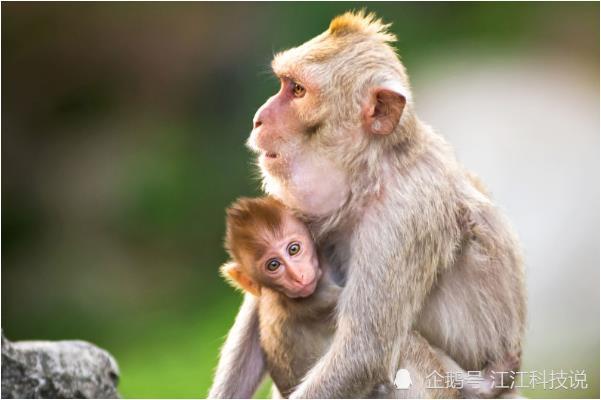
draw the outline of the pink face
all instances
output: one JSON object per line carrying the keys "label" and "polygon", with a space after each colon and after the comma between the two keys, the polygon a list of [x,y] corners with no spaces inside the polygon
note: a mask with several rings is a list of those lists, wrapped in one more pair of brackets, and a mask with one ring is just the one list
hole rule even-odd
{"label": "pink face", "polygon": [[270,245],[265,253],[258,259],[256,271],[262,284],[266,286],[282,292],[287,296],[293,298],[310,296],[315,290],[318,281],[322,274],[313,241],[306,226],[298,219],[290,215],[286,215],[282,229],[282,237],[268,238]]}
{"label": "pink face", "polygon": [[301,135],[306,129],[299,116],[310,104],[311,100],[306,88],[289,77],[280,77],[281,86],[279,92],[267,100],[265,104],[259,108],[253,119],[253,130],[249,139],[249,146],[259,152],[259,162],[261,167],[273,174],[285,177],[288,172],[291,153],[298,143]]}
{"label": "pink face", "polygon": [[253,121],[253,129],[247,144],[253,150],[258,153],[258,159],[267,192],[283,201],[287,206],[300,210],[306,215],[321,216],[340,208],[346,199],[349,192],[346,175],[330,158],[330,152],[315,147],[315,140],[325,123],[325,118],[315,111],[320,109],[319,89],[310,82],[306,82],[288,75],[280,76],[281,86],[279,92],[267,100],[265,104],[258,109]]}

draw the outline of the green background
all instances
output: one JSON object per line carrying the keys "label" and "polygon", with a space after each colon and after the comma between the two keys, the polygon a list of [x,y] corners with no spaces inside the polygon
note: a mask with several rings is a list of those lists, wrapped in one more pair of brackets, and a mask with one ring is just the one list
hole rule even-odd
{"label": "green background", "polygon": [[[224,208],[237,197],[259,195],[259,184],[250,153],[244,147],[255,109],[278,88],[270,74],[269,63],[272,53],[300,43],[325,30],[332,17],[346,10],[365,6],[361,3],[202,3],[68,4],[2,3],[2,327],[9,340],[83,338],[111,351],[121,367],[120,393],[125,397],[205,397],[219,349],[240,302],[240,295],[231,290],[216,273],[223,260]],[[599,68],[599,4],[592,3],[369,3],[367,8],[393,23],[392,30],[399,38],[397,46],[410,74],[418,74],[438,52],[469,54],[475,57],[501,57],[518,52],[544,51],[566,57],[595,73]],[[528,396],[599,396],[598,340],[589,357],[580,364],[589,371],[589,390],[582,392],[524,392]],[[534,364],[525,353],[525,367]]]}

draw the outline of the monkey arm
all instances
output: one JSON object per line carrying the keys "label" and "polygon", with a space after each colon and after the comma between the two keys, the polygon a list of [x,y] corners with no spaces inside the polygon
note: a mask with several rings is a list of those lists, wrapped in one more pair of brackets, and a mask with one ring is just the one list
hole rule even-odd
{"label": "monkey arm", "polygon": [[[395,197],[403,201],[381,204],[370,211],[357,227],[351,240],[351,255],[348,266],[348,281],[342,292],[338,306],[338,326],[331,347],[308,374],[291,397],[296,398],[330,398],[365,397],[373,386],[383,377],[391,382],[410,340],[413,325],[437,274],[438,268],[451,263],[458,234],[455,219],[446,203],[448,193],[438,193],[436,188],[422,188],[417,184],[411,193]],[[404,183],[405,187],[399,191],[412,190],[410,184]]]}
{"label": "monkey arm", "polygon": [[250,294],[246,294],[233,326],[229,333],[221,351],[221,355],[212,387],[209,392],[208,398],[251,398],[261,382],[266,372],[266,365],[263,353],[260,346],[259,336],[258,299]]}

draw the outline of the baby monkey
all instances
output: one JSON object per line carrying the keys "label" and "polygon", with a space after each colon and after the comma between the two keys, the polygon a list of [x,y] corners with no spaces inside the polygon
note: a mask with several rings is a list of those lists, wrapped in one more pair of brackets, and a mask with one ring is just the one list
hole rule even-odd
{"label": "baby monkey", "polygon": [[[240,198],[227,210],[225,247],[232,259],[221,267],[221,273],[233,286],[258,297],[260,341],[269,374],[282,397],[288,397],[310,369],[326,352],[335,332],[336,322],[335,308],[342,288],[335,280],[334,271],[320,255],[307,226],[279,201],[269,196],[258,198]],[[511,371],[518,358],[508,357],[505,363],[482,371],[482,379],[464,384],[460,394],[465,397],[489,398],[500,394],[494,378],[490,376],[491,371]],[[370,397],[396,397],[403,394],[403,390],[396,390],[391,382],[385,382],[370,389]],[[440,350],[441,363],[448,369],[458,373],[465,372],[451,359]],[[443,376],[445,371],[436,371]],[[508,381],[506,373],[504,386]]]}
{"label": "baby monkey", "polygon": [[287,397],[310,369],[326,351],[335,330],[334,311],[341,289],[334,281],[328,265],[320,259],[309,230],[306,225],[281,203],[272,197],[238,199],[227,211],[225,246],[232,260],[221,266],[221,274],[234,286],[258,297],[260,339],[261,347],[265,355],[268,372],[282,396]]}

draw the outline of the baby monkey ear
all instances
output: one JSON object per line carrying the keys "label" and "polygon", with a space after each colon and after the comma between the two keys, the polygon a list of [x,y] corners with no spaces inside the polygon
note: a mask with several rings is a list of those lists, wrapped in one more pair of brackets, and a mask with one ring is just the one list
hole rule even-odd
{"label": "baby monkey ear", "polygon": [[222,265],[220,268],[221,275],[234,287],[241,290],[252,294],[256,296],[260,296],[261,290],[260,285],[247,275],[243,270],[237,263],[233,261],[229,261]]}
{"label": "baby monkey ear", "polygon": [[384,85],[373,88],[369,94],[367,102],[363,110],[363,122],[364,128],[369,134],[386,135],[391,134],[398,125],[406,104],[406,100],[405,91],[400,83],[396,82],[386,82]]}

